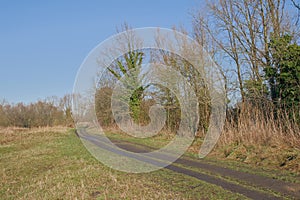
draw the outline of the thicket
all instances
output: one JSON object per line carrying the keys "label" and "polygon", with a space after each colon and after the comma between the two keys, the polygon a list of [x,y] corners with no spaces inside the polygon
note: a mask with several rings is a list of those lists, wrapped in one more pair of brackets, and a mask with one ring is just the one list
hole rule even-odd
{"label": "thicket", "polygon": [[52,97],[45,100],[41,100],[35,103],[26,104],[22,103],[12,104],[7,102],[3,100],[0,106],[0,126],[5,127],[11,126],[16,127],[23,127],[27,128],[49,126],[73,126],[73,122],[71,114],[71,95],[66,95],[62,98]]}

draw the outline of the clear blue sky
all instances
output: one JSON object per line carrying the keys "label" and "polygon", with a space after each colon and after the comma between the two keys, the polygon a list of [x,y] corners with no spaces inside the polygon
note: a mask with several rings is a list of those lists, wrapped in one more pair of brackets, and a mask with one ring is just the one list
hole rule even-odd
{"label": "clear blue sky", "polygon": [[125,22],[134,27],[159,26],[159,27],[170,28],[175,25],[184,25],[187,29],[191,29],[191,24],[192,18],[190,14],[193,9],[200,5],[200,1],[192,0],[150,0],[146,1],[138,0],[108,0],[80,1],[72,0],[30,1],[0,0],[0,98],[14,103],[21,102],[29,103],[51,96],[62,96],[67,93],[71,93],[77,71],[87,54],[99,43],[116,32],[116,28]]}

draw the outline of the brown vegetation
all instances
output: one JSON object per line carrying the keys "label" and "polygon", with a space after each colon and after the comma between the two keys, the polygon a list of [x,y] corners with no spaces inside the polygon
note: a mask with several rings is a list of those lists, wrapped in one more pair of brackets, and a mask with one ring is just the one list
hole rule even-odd
{"label": "brown vegetation", "polygon": [[32,103],[27,105],[23,103],[14,104],[10,104],[4,101],[0,104],[0,126],[7,127],[23,127],[25,128],[38,127],[59,126],[57,125],[65,126],[69,126],[69,127],[73,126],[73,122],[71,114],[71,95],[65,95],[63,98],[59,99],[56,97],[49,98],[43,101],[39,101],[35,103]]}

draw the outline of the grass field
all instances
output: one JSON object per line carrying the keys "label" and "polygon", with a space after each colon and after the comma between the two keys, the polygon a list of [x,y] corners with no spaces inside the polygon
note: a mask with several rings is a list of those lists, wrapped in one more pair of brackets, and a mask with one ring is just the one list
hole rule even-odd
{"label": "grass field", "polygon": [[232,193],[214,185],[206,183],[194,178],[180,174],[164,169],[150,173],[140,174],[129,174],[113,170],[103,165],[92,157],[83,146],[80,140],[74,135],[74,130],[63,128],[50,128],[46,129],[0,129],[0,167],[1,171],[0,190],[0,199],[246,199],[244,196]]}

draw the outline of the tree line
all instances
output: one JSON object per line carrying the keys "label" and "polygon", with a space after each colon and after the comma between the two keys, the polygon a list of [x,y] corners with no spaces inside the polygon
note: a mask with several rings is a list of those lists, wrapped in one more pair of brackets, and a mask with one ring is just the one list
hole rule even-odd
{"label": "tree line", "polygon": [[49,126],[73,126],[73,122],[71,114],[71,101],[72,95],[66,95],[62,98],[54,97],[48,98],[44,100],[40,100],[34,103],[27,104],[21,103],[13,104],[9,103],[4,100],[0,103],[0,126],[5,127],[11,126],[18,127],[23,127],[27,128]]}

